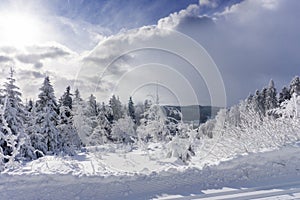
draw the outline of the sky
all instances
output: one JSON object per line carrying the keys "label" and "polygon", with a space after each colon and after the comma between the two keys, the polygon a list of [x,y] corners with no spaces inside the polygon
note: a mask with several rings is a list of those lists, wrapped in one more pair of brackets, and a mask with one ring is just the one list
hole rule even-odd
{"label": "sky", "polygon": [[224,106],[229,106],[237,103],[256,90],[268,85],[269,80],[273,79],[279,90],[295,76],[299,75],[300,65],[299,53],[300,28],[298,20],[300,16],[298,11],[300,0],[206,0],[195,1],[181,0],[68,0],[1,0],[0,5],[0,71],[2,84],[8,75],[9,68],[14,67],[17,83],[23,94],[23,99],[36,99],[44,77],[48,75],[55,89],[56,98],[60,97],[69,84],[74,91],[77,87],[85,99],[93,92],[99,102],[106,102],[112,94],[118,95],[125,104],[131,95],[136,102],[142,101],[147,98],[155,100],[155,94],[159,94],[160,104],[172,104],[187,105],[194,104]]}

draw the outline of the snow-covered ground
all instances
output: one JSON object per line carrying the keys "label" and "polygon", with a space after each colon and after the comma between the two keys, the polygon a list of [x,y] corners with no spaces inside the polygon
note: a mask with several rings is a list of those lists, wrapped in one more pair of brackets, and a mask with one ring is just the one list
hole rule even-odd
{"label": "snow-covered ground", "polygon": [[202,199],[253,199],[257,198],[268,199],[291,199],[300,198],[300,148],[298,144],[293,144],[273,151],[249,154],[222,162],[217,165],[203,165],[200,160],[193,159],[189,165],[173,158],[165,159],[157,159],[162,151],[159,146],[152,146],[149,154],[137,149],[127,153],[126,149],[121,149],[116,152],[111,146],[90,148],[88,152],[82,152],[73,157],[63,157],[47,156],[31,162],[25,163],[14,170],[2,172],[0,176],[0,199]]}

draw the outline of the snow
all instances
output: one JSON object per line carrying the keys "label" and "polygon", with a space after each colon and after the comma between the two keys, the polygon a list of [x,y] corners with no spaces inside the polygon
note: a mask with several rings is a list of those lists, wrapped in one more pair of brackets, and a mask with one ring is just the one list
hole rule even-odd
{"label": "snow", "polygon": [[137,173],[148,175],[154,172],[158,172],[166,170],[172,167],[187,167],[181,162],[176,162],[175,158],[158,159],[160,148],[155,151],[155,147],[158,148],[160,144],[152,145],[155,152],[147,153],[138,149],[131,151],[124,146],[120,147],[122,145],[114,145],[105,145],[86,148],[86,152],[82,152],[75,156],[66,156],[62,157],[56,156],[46,156],[26,163],[21,168],[6,172],[6,173],[15,175],[32,174],[70,174],[76,176],[103,176],[114,175],[118,176],[125,175],[133,175]]}
{"label": "snow", "polygon": [[153,144],[148,152],[135,149],[129,152],[129,148],[109,145],[90,147],[88,151],[82,152],[73,157],[46,156],[33,161],[24,163],[16,169],[3,171],[0,176],[0,187],[1,199],[110,199],[217,199],[237,199],[261,198],[270,199],[277,195],[279,199],[291,199],[291,194],[296,195],[292,198],[300,197],[300,152],[299,143],[287,145],[276,150],[239,156],[233,159],[221,162],[217,165],[204,165],[198,160],[191,160],[191,164],[186,164],[174,158],[160,159],[162,147],[157,144]]}

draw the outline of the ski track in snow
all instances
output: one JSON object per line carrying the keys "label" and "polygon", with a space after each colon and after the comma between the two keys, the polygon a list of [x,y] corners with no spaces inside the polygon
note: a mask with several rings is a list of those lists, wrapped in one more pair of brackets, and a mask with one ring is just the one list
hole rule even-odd
{"label": "ski track in snow", "polygon": [[283,195],[289,194],[288,195],[300,193],[300,181],[295,181],[297,182],[288,182],[280,184],[270,185],[258,187],[254,187],[245,189],[236,189],[228,191],[213,192],[205,194],[199,195],[195,195],[187,197],[183,197],[173,198],[171,199],[178,200],[199,199],[205,200],[230,199],[240,199],[238,200],[247,199],[252,199],[270,197],[271,197]]}
{"label": "ski track in snow", "polygon": [[[16,170],[4,172],[0,175],[0,199],[20,200],[25,199],[58,199],[62,200],[69,199],[172,199],[184,200],[189,199],[276,199],[293,199],[300,198],[300,147],[288,146],[281,149],[270,152],[251,154],[223,162],[218,165],[207,166],[202,169],[184,165],[171,160],[157,161],[149,159],[143,152],[132,152],[125,154],[90,152],[81,154],[73,158],[69,157],[65,158],[51,156],[47,156],[35,161],[28,163]],[[224,188],[230,188],[229,192]]]}

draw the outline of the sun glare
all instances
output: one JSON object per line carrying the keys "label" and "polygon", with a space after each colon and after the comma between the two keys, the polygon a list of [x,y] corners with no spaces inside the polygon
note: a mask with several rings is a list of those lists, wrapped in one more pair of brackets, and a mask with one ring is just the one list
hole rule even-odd
{"label": "sun glare", "polygon": [[5,15],[2,15],[0,19],[0,30],[1,40],[7,44],[7,45],[20,46],[29,45],[38,42],[38,41],[40,37],[40,32],[39,25],[37,21],[34,17],[28,15],[14,14],[9,14]]}

